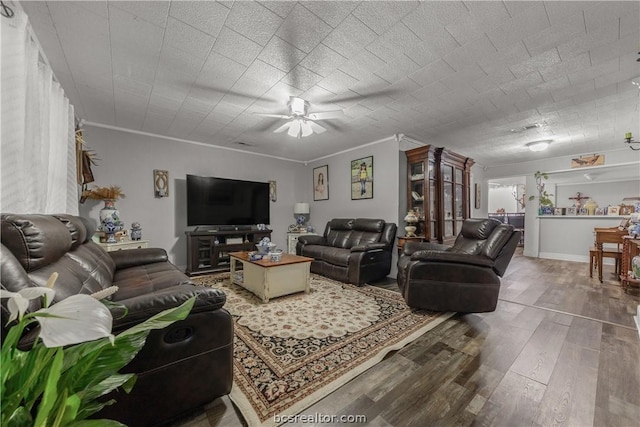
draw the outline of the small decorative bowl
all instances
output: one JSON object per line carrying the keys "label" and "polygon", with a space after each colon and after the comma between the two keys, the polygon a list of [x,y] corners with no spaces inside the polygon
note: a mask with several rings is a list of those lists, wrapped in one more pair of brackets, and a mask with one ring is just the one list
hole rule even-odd
{"label": "small decorative bowl", "polygon": [[256,245],[257,251],[258,249],[259,254],[263,255],[267,255],[270,252],[274,251],[277,245],[273,243],[270,243],[266,245]]}
{"label": "small decorative bowl", "polygon": [[269,255],[271,261],[273,262],[277,262],[281,261],[282,257],[282,252],[280,251],[276,251],[278,252],[270,252]]}

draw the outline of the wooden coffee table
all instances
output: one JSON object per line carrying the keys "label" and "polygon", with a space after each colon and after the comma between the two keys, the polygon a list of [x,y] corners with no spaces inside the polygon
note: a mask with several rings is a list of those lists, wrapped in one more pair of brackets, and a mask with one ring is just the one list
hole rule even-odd
{"label": "wooden coffee table", "polygon": [[[267,257],[258,261],[250,261],[248,252],[229,252],[231,264],[231,282],[240,286],[250,291],[259,297],[266,303],[268,299],[303,291],[308,292],[310,288],[310,266],[313,258],[304,257],[290,254],[282,254],[281,260],[276,262],[272,261]],[[236,268],[238,262],[242,264],[242,275]]]}

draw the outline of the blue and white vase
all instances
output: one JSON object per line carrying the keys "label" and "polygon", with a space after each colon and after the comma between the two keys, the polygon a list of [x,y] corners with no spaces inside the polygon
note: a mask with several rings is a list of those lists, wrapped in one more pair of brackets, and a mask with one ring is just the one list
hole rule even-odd
{"label": "blue and white vase", "polygon": [[120,219],[118,210],[115,205],[115,200],[111,199],[104,199],[104,207],[101,209],[99,214],[100,220],[99,230],[104,232],[107,236],[107,243],[116,243],[115,233],[124,229],[124,225]]}
{"label": "blue and white vase", "polygon": [[635,256],[632,260],[632,270],[635,277],[635,278],[640,279],[640,256]]}

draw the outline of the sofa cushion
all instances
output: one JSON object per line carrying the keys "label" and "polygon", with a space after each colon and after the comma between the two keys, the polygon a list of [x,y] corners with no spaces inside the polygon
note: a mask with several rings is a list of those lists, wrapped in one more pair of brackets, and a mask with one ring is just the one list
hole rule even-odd
{"label": "sofa cushion", "polygon": [[69,252],[67,255],[72,259],[84,270],[99,283],[103,284],[104,288],[111,286],[116,268],[116,265],[112,257],[104,249],[94,242],[90,241],[82,245],[75,250]]}
{"label": "sofa cushion", "polygon": [[344,267],[348,266],[350,256],[351,252],[349,249],[338,248],[326,247],[323,252],[323,256],[322,257],[323,261],[336,265],[344,266]]}
{"label": "sofa cushion", "polygon": [[369,232],[376,233],[381,233],[384,229],[385,225],[385,221],[380,219],[375,219],[359,218],[354,220],[353,229],[354,230]]}
{"label": "sofa cushion", "polygon": [[473,255],[477,255],[481,253],[488,237],[489,237],[498,224],[502,224],[498,221],[493,219],[483,218],[466,219],[463,224],[462,229],[454,244],[449,250],[450,252],[463,253]]}
{"label": "sofa cushion", "polygon": [[[45,266],[29,274],[30,279],[38,286],[46,286],[48,280],[52,273],[58,273],[58,277],[53,288],[55,292],[54,302],[58,302],[70,296],[78,294],[91,294],[104,289],[105,284],[98,281],[77,263],[73,258],[66,254],[54,263]],[[110,281],[106,286],[110,286]]]}
{"label": "sofa cushion", "polygon": [[340,218],[336,219],[332,219],[329,223],[327,227],[326,237],[327,245],[340,248],[350,248],[352,243],[349,240],[351,233],[353,229],[354,219],[343,219]]}
{"label": "sofa cushion", "polygon": [[59,220],[66,226],[71,236],[72,241],[71,250],[75,249],[83,243],[87,242],[87,231],[85,225],[82,221],[80,217],[71,215],[63,214],[55,214],[51,216],[53,216]]}
{"label": "sofa cushion", "polygon": [[42,215],[36,214],[24,215],[2,214],[1,241],[13,254],[27,272],[31,272],[57,261],[71,248],[72,239],[67,227],[56,218],[50,215]]}
{"label": "sofa cushion", "polygon": [[300,255],[303,256],[310,257],[316,259],[322,259],[323,257],[324,251],[327,246],[321,245],[305,245],[302,249],[302,251]]}
{"label": "sofa cushion", "polygon": [[491,235],[487,240],[482,251],[482,255],[484,255],[492,259],[496,259],[503,248],[507,242],[512,236],[514,231],[514,226],[509,224],[500,224]]}

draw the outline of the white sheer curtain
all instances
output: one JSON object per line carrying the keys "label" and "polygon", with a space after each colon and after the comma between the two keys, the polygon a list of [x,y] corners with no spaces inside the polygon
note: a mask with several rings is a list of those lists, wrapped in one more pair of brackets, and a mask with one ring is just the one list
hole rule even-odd
{"label": "white sheer curtain", "polygon": [[41,51],[25,13],[17,7],[13,19],[0,17],[1,33],[0,53],[1,57],[0,79],[1,113],[0,135],[1,139],[0,155],[1,159],[0,184],[0,211],[7,213],[78,213],[74,124],[74,112],[59,83],[55,81],[51,68],[41,60]]}

